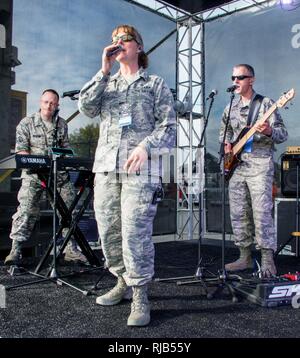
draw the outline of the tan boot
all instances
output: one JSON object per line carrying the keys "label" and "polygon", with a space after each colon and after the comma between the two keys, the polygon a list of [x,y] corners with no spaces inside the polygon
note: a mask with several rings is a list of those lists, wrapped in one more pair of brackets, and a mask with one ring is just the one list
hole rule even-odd
{"label": "tan boot", "polygon": [[133,301],[131,305],[131,312],[129,317],[128,318],[127,325],[130,326],[145,326],[149,324],[150,322],[150,305],[148,300],[147,291],[147,285],[142,285],[144,286],[134,286],[133,289]]}
{"label": "tan boot", "polygon": [[132,288],[127,286],[122,276],[120,276],[119,275],[117,284],[109,291],[105,294],[96,298],[96,303],[101,305],[108,306],[115,305],[119,303],[124,299],[129,301],[132,297]]}
{"label": "tan boot", "polygon": [[87,259],[81,252],[77,247],[76,242],[72,240],[71,239],[68,243],[64,253],[64,260],[68,262],[74,262],[82,264],[86,264],[85,265],[89,263]]}
{"label": "tan boot", "polygon": [[239,259],[231,263],[225,265],[225,270],[230,272],[231,271],[238,271],[247,269],[251,269],[253,266],[252,264],[251,251],[250,247],[243,248],[241,247],[239,248],[240,252],[240,256]]}
{"label": "tan boot", "polygon": [[12,240],[12,246],[11,250],[9,254],[5,259],[4,264],[7,265],[11,265],[20,263],[21,259],[22,259],[21,250],[22,245],[20,241],[14,240]]}
{"label": "tan boot", "polygon": [[261,271],[262,277],[271,277],[276,275],[277,274],[277,270],[274,262],[274,258],[273,257],[274,253],[272,249],[261,249]]}

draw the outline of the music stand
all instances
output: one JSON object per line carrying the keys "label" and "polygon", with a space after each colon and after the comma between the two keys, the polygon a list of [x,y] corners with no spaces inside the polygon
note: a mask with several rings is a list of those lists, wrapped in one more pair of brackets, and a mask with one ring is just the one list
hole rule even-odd
{"label": "music stand", "polygon": [[[300,154],[296,154],[298,155],[288,155],[290,156],[289,161],[294,162],[295,162],[296,168],[296,195],[295,216],[295,225],[296,231],[295,231],[291,233],[289,238],[282,244],[280,246],[274,254],[275,259],[287,244],[288,245],[293,239],[297,240],[295,241],[296,247],[296,257],[298,258],[300,257],[299,248],[299,242],[300,238],[299,225],[300,205],[299,200],[299,174],[300,158]],[[283,195],[285,191],[283,187],[283,178],[281,178],[281,183]],[[282,166],[281,174],[283,171],[283,159],[281,164]],[[291,196],[292,192],[287,192],[288,196]]]}

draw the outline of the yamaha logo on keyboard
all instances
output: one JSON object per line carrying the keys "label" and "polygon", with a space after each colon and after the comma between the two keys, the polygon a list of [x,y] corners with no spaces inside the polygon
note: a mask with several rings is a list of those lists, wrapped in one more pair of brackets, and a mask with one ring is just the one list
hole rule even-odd
{"label": "yamaha logo on keyboard", "polygon": [[45,165],[47,164],[45,159],[43,158],[32,158],[22,157],[21,160],[22,163],[27,164],[25,163],[34,164],[40,164]]}

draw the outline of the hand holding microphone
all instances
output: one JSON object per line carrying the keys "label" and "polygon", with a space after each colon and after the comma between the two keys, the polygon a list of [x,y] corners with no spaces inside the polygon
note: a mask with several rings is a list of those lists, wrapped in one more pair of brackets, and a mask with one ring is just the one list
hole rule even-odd
{"label": "hand holding microphone", "polygon": [[111,49],[106,52],[106,56],[109,57],[113,56],[113,55],[117,54],[124,49],[123,48],[121,45],[118,45]]}
{"label": "hand holding microphone", "polygon": [[110,45],[106,47],[105,47],[103,51],[102,58],[102,71],[104,75],[107,75],[110,71],[115,61],[116,57],[123,49],[124,48],[120,45]]}

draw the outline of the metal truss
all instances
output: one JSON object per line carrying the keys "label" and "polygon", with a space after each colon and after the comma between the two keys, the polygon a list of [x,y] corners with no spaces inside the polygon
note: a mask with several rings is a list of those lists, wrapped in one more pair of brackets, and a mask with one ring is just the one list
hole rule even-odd
{"label": "metal truss", "polygon": [[180,239],[186,232],[188,239],[192,239],[197,223],[197,219],[195,225],[194,207],[202,187],[201,180],[203,176],[203,169],[201,166],[202,149],[198,147],[200,140],[203,125],[204,101],[204,87],[203,83],[204,73],[203,53],[204,47],[204,23],[200,21],[195,21],[195,17],[190,17],[178,23],[177,44],[177,97],[183,105],[183,110],[177,114],[177,175],[178,191],[177,210],[178,234]]}
{"label": "metal truss", "polygon": [[192,17],[198,20],[206,22],[207,21],[212,21],[218,18],[230,15],[237,12],[245,10],[265,9],[273,6],[279,1],[275,0],[239,0],[231,1],[226,4],[221,6],[217,6],[208,10],[197,13],[192,14],[184,10],[174,6],[163,0],[124,0],[131,3],[143,8],[146,10],[153,12],[172,21],[176,22],[181,21],[186,17]]}
{"label": "metal truss", "polygon": [[[274,0],[273,1],[267,0],[239,0],[237,1],[233,1],[229,3],[222,6],[217,7],[201,13],[202,18],[204,22],[213,21],[222,17],[231,15],[237,12],[249,10],[250,11],[265,9],[272,7],[278,2]],[[197,16],[199,15],[194,15]]]}
{"label": "metal truss", "polygon": [[178,19],[182,17],[190,16],[191,15],[187,12],[183,10],[169,4],[163,1],[151,0],[125,0],[126,2],[134,4],[144,9],[154,13],[175,22],[177,22]]}

